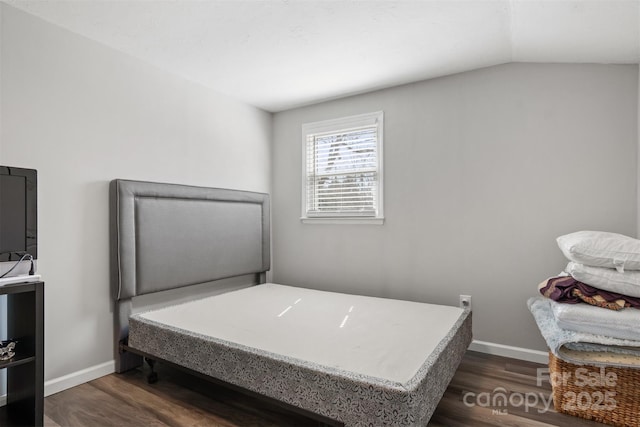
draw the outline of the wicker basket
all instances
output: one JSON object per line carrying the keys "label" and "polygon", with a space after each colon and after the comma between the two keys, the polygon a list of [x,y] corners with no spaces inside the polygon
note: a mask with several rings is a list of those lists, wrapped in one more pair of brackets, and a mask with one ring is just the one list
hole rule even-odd
{"label": "wicker basket", "polygon": [[556,411],[583,418],[615,426],[628,427],[640,427],[640,369],[610,367],[604,368],[575,365],[562,360],[549,353],[549,367],[552,380],[554,406]]}

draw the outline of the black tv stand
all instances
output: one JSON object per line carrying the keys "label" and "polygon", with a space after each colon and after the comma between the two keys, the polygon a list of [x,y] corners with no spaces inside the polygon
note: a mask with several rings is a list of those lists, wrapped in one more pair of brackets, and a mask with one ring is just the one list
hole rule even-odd
{"label": "black tv stand", "polygon": [[7,329],[9,338],[17,340],[16,354],[12,359],[5,361],[0,361],[0,369],[5,369],[7,373],[7,402],[5,406],[0,408],[0,426],[43,426],[44,390],[44,282],[38,282],[14,283],[0,286],[0,295],[7,295]]}

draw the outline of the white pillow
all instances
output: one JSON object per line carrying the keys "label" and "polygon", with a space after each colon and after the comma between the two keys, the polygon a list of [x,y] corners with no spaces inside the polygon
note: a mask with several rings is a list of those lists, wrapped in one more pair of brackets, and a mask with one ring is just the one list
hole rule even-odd
{"label": "white pillow", "polygon": [[624,272],[624,270],[640,270],[640,240],[619,234],[606,232],[592,231],[580,231],[573,233],[561,236],[557,238],[558,245],[565,256],[571,261],[590,266],[599,267],[616,268],[620,272]]}
{"label": "white pillow", "polygon": [[566,271],[576,280],[602,290],[614,292],[633,297],[640,297],[640,271],[628,271],[624,273],[620,273],[614,269],[588,266],[571,262],[567,266]]}

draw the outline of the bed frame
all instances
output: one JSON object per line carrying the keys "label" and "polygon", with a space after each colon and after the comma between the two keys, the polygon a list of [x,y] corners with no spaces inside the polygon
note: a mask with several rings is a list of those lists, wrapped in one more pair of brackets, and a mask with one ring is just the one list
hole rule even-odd
{"label": "bed frame", "polygon": [[[427,423],[449,383],[471,340],[471,314],[466,310],[408,383],[398,384],[282,356],[275,356],[232,345],[220,346],[209,340],[204,347],[199,337],[182,332],[178,339],[170,333],[151,329],[134,314],[151,308],[136,301],[151,295],[196,285],[224,291],[229,279],[239,279],[247,286],[264,282],[270,266],[270,231],[269,196],[261,193],[122,180],[114,180],[110,187],[112,281],[115,309],[116,372],[123,372],[141,365],[143,357],[163,361],[199,376],[272,402],[326,424],[355,426],[366,425],[423,425]],[[181,348],[198,348],[202,350],[186,356],[199,358],[192,364],[165,349],[176,345],[181,340]],[[261,378],[260,382],[234,376],[238,364]],[[137,349],[130,347],[128,340],[130,323],[136,337],[145,337]],[[286,393],[282,390],[298,390],[302,393]]]}

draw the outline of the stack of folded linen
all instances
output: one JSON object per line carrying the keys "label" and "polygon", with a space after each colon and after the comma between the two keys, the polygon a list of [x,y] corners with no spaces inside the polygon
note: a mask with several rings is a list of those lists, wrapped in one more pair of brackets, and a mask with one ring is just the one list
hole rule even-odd
{"label": "stack of folded linen", "polygon": [[560,276],[545,280],[539,287],[540,296],[529,299],[528,304],[538,326],[550,349],[549,370],[552,386],[555,411],[620,427],[640,427],[640,349],[640,246],[640,240],[613,233],[582,231],[557,238],[560,248],[570,263]]}
{"label": "stack of folded linen", "polygon": [[614,233],[590,231],[582,231],[558,237],[557,241],[560,249],[570,262],[562,275],[545,280],[538,288],[543,297],[530,298],[528,305],[552,353],[557,357],[570,363],[606,366],[640,367],[640,278],[640,240]]}

